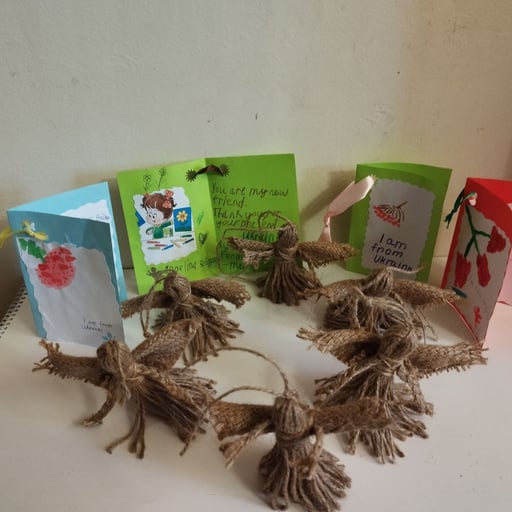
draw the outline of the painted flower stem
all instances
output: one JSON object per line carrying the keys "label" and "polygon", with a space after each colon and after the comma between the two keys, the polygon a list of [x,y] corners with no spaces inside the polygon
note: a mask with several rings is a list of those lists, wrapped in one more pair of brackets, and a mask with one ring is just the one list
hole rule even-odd
{"label": "painted flower stem", "polygon": [[476,229],[473,222],[470,210],[467,205],[464,206],[466,212],[471,232],[471,237],[465,249],[464,253],[464,257],[467,257],[470,251],[472,245],[474,245],[476,250],[477,254],[481,254],[478,244],[477,237],[479,235],[489,238],[491,238],[491,235],[483,231]]}

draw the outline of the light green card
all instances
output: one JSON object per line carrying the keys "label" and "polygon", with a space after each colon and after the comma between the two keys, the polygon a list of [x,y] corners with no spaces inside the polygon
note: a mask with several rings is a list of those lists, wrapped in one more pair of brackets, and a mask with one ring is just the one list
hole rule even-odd
{"label": "light green card", "polygon": [[371,163],[358,165],[356,171],[356,182],[370,175],[375,177],[376,181],[367,196],[352,207],[349,241],[358,251],[358,255],[347,262],[346,266],[348,270],[365,274],[376,268],[391,267],[408,272],[403,277],[414,278],[414,271],[416,280],[424,281],[428,280],[446,193],[451,173],[451,169],[410,163]]}
{"label": "light green card", "polygon": [[[208,158],[145,169],[120,172],[117,177],[139,293],[145,293],[153,283],[153,279],[147,273],[152,266],[158,269],[171,268],[193,280],[218,274],[222,272],[231,273],[242,269],[239,255],[225,248],[220,242],[225,235],[245,236],[257,238],[258,218],[261,213],[268,210],[274,211],[298,224],[299,218],[294,155],[290,154],[239,156]],[[268,224],[264,228],[272,229],[272,225]]]}

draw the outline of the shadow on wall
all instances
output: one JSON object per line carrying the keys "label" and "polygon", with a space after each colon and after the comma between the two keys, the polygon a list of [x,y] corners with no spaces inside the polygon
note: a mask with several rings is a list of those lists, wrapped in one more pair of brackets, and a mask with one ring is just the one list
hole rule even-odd
{"label": "shadow on wall", "polygon": [[75,187],[78,188],[90,185],[94,183],[104,182],[108,183],[114,218],[123,268],[133,268],[133,266],[123,211],[116,176],[116,171],[106,171],[99,173],[96,177],[92,176],[90,172],[80,176],[76,179]]}
{"label": "shadow on wall", "polygon": [[[22,276],[17,259],[16,252],[12,240],[7,240],[0,253],[1,268],[0,277],[0,319],[3,317],[23,282]],[[0,231],[4,229],[8,224],[5,217],[0,223]]]}

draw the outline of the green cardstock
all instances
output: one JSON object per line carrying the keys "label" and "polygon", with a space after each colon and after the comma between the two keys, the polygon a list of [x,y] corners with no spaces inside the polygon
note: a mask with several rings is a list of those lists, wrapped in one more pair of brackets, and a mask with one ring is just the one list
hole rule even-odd
{"label": "green cardstock", "polygon": [[422,282],[428,280],[446,192],[451,174],[451,169],[410,163],[371,163],[358,165],[356,171],[356,182],[370,175],[376,177],[376,182],[367,196],[352,207],[349,241],[358,251],[357,256],[347,261],[346,268],[351,271],[367,274],[373,269],[388,266],[407,272],[404,276],[414,277]]}
{"label": "green cardstock", "polygon": [[[191,280],[195,280],[221,273],[233,273],[243,269],[240,255],[226,248],[221,242],[225,236],[238,236],[261,239],[271,236],[275,237],[275,228],[281,224],[274,218],[259,219],[261,212],[272,210],[298,224],[299,219],[294,154],[275,155],[235,156],[208,158],[181,163],[119,173],[117,177],[139,293],[146,293],[154,281],[147,273],[153,267],[159,269],[172,268]],[[259,234],[260,227],[268,231]]]}

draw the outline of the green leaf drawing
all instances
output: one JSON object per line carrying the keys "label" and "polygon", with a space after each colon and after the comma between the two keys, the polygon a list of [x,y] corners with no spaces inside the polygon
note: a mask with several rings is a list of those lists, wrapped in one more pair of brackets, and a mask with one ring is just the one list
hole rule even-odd
{"label": "green leaf drawing", "polygon": [[147,173],[142,177],[144,185],[143,187],[145,192],[147,193],[151,184],[152,179],[151,174]]}
{"label": "green leaf drawing", "polygon": [[20,247],[28,252],[28,254],[38,259],[44,261],[46,254],[45,250],[37,245],[34,240],[28,240],[21,238],[19,240]]}
{"label": "green leaf drawing", "polygon": [[158,174],[159,172],[159,178],[158,187],[160,190],[162,182],[162,181],[165,177],[167,173],[167,171],[165,167],[163,167],[159,169]]}

